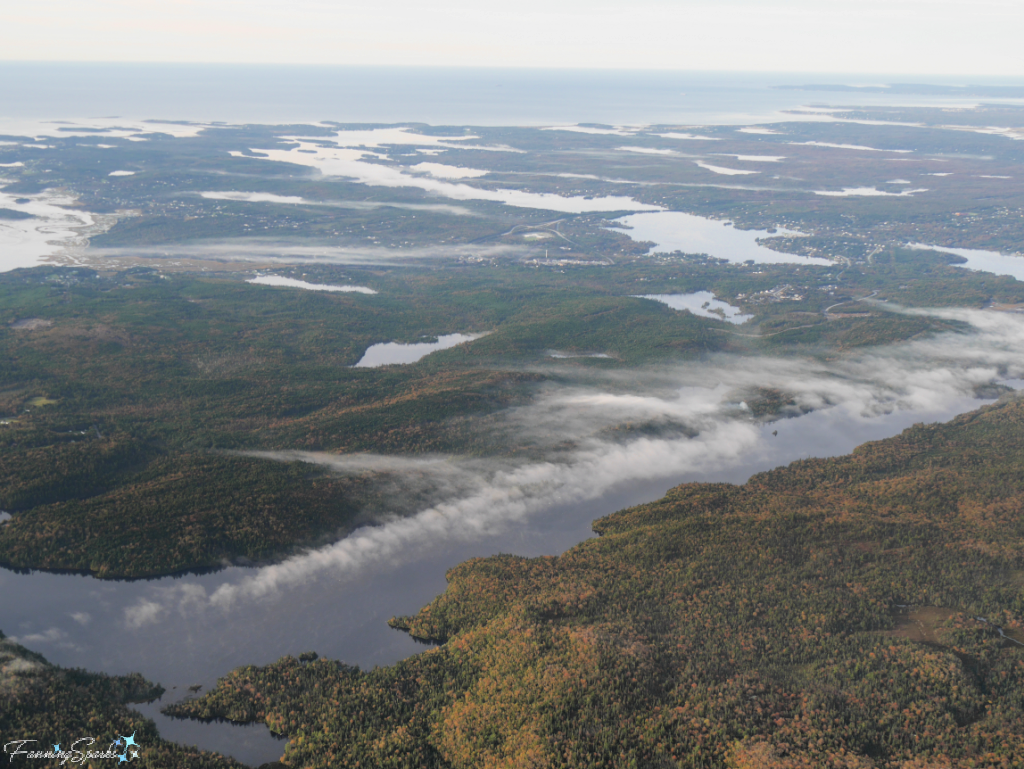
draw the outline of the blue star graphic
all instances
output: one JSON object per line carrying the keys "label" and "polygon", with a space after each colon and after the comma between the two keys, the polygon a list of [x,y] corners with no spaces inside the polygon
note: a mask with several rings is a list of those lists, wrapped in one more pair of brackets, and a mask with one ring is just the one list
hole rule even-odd
{"label": "blue star graphic", "polygon": [[135,733],[135,732],[129,737],[125,737],[125,747],[138,745],[137,744],[134,737]]}
{"label": "blue star graphic", "polygon": [[120,735],[117,740],[114,741],[114,744],[119,746],[123,743],[122,742]]}
{"label": "blue star graphic", "polygon": [[128,762],[128,759],[127,759],[125,754],[118,755],[119,763],[125,762]]}
{"label": "blue star graphic", "polygon": [[56,753],[60,753],[61,752],[60,748],[60,744],[56,744],[53,746],[55,754]]}

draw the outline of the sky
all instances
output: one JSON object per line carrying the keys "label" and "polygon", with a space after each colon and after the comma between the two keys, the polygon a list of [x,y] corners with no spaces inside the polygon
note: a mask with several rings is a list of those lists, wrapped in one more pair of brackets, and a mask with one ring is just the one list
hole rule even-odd
{"label": "sky", "polygon": [[1024,59],[1019,52],[1019,31],[1024,28],[1024,2],[1014,0],[672,0],[518,0],[498,4],[490,0],[362,0],[87,0],[37,0],[8,4],[4,11],[4,44],[0,60],[281,63],[347,65],[538,67],[800,72],[941,74],[1024,76]]}

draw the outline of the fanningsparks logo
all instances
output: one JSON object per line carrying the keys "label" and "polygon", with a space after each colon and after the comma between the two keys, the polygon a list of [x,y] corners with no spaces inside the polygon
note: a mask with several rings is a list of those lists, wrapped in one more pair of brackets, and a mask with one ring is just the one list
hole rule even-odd
{"label": "fanningsparks logo", "polygon": [[118,764],[131,762],[139,758],[139,745],[135,739],[135,731],[131,736],[125,737],[120,735],[110,743],[106,751],[87,750],[97,742],[93,737],[78,738],[68,749],[62,749],[61,744],[55,744],[48,750],[26,749],[26,746],[35,744],[37,740],[17,740],[4,744],[4,752],[9,755],[9,763],[13,763],[17,756],[22,756],[25,760],[40,759],[57,760],[61,766],[68,763],[80,764],[88,760],[105,759],[117,760]]}

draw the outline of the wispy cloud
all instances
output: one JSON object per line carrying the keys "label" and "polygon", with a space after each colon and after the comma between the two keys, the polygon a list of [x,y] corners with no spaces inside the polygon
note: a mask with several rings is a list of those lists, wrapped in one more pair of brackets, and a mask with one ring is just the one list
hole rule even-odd
{"label": "wispy cloud", "polygon": [[[1024,318],[1010,314],[973,310],[911,311],[971,325],[973,329],[854,354],[838,360],[719,357],[697,364],[640,371],[594,372],[574,386],[551,386],[530,404],[503,412],[495,427],[534,447],[538,460],[385,457],[371,454],[337,455],[296,452],[259,454],[281,460],[313,462],[343,473],[383,472],[394,480],[396,493],[414,492],[429,500],[413,515],[362,528],[341,541],[247,573],[210,591],[194,584],[160,589],[125,611],[127,625],[139,627],[171,611],[225,610],[276,595],[316,578],[347,579],[376,564],[397,562],[415,552],[454,540],[468,541],[498,532],[556,505],[596,499],[620,483],[712,470],[762,446],[763,433],[739,400],[755,387],[777,387],[795,398],[797,410],[833,408],[863,420],[898,411],[935,412],[994,379],[1024,376]],[[616,430],[625,424],[668,426],[647,436]]]}
{"label": "wispy cloud", "polygon": [[326,264],[369,264],[410,262],[425,259],[471,257],[486,258],[530,253],[529,247],[515,245],[492,245],[488,246],[454,245],[401,248],[319,245],[297,245],[293,242],[254,238],[250,239],[234,239],[181,245],[173,244],[124,248],[91,248],[85,253],[89,259],[128,257],[201,260],[293,264],[321,263]]}
{"label": "wispy cloud", "polygon": [[11,636],[9,640],[19,644],[31,647],[42,645],[47,645],[63,649],[80,650],[80,647],[69,640],[68,633],[61,629],[56,627],[51,627],[43,631],[29,633],[19,636]]}
{"label": "wispy cloud", "polygon": [[238,202],[269,203],[288,205],[303,205],[322,206],[362,210],[374,210],[382,208],[389,208],[451,214],[459,216],[468,216],[475,215],[473,211],[465,207],[447,204],[425,204],[390,202],[334,200],[311,200],[296,196],[286,196],[262,192],[216,191],[205,191],[199,193],[202,198]]}

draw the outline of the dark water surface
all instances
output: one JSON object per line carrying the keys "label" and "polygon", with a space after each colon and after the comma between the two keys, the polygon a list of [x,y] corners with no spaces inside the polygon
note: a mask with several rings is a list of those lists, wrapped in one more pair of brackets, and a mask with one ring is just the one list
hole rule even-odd
{"label": "dark water surface", "polygon": [[4,632],[58,664],[117,674],[138,671],[169,689],[162,702],[138,708],[157,721],[161,734],[169,739],[227,753],[253,766],[280,756],[284,746],[263,727],[174,721],[158,714],[158,708],[183,696],[190,684],[212,687],[218,677],[243,664],[265,664],[282,656],[310,651],[365,668],[391,663],[422,650],[422,646],[385,624],[390,617],[415,612],[445,589],[445,570],[469,558],[505,552],[529,556],[557,554],[592,536],[591,521],[619,509],[660,498],[671,486],[688,481],[744,482],[752,474],[802,458],[842,455],[864,442],[894,435],[916,422],[945,421],[982,403],[966,397],[949,401],[941,410],[922,412],[899,411],[883,417],[865,418],[834,408],[764,426],[758,446],[712,472],[694,473],[682,468],[676,476],[621,485],[594,501],[548,508],[522,522],[510,523],[501,532],[471,541],[460,540],[402,552],[399,557],[368,565],[354,575],[323,575],[259,599],[245,599],[228,608],[178,609],[178,603],[137,627],[126,621],[125,610],[148,600],[156,607],[169,592],[202,586],[207,593],[256,571],[235,566],[213,574],[130,582],[103,581],[83,576],[40,573],[20,574],[0,569],[0,616]]}

